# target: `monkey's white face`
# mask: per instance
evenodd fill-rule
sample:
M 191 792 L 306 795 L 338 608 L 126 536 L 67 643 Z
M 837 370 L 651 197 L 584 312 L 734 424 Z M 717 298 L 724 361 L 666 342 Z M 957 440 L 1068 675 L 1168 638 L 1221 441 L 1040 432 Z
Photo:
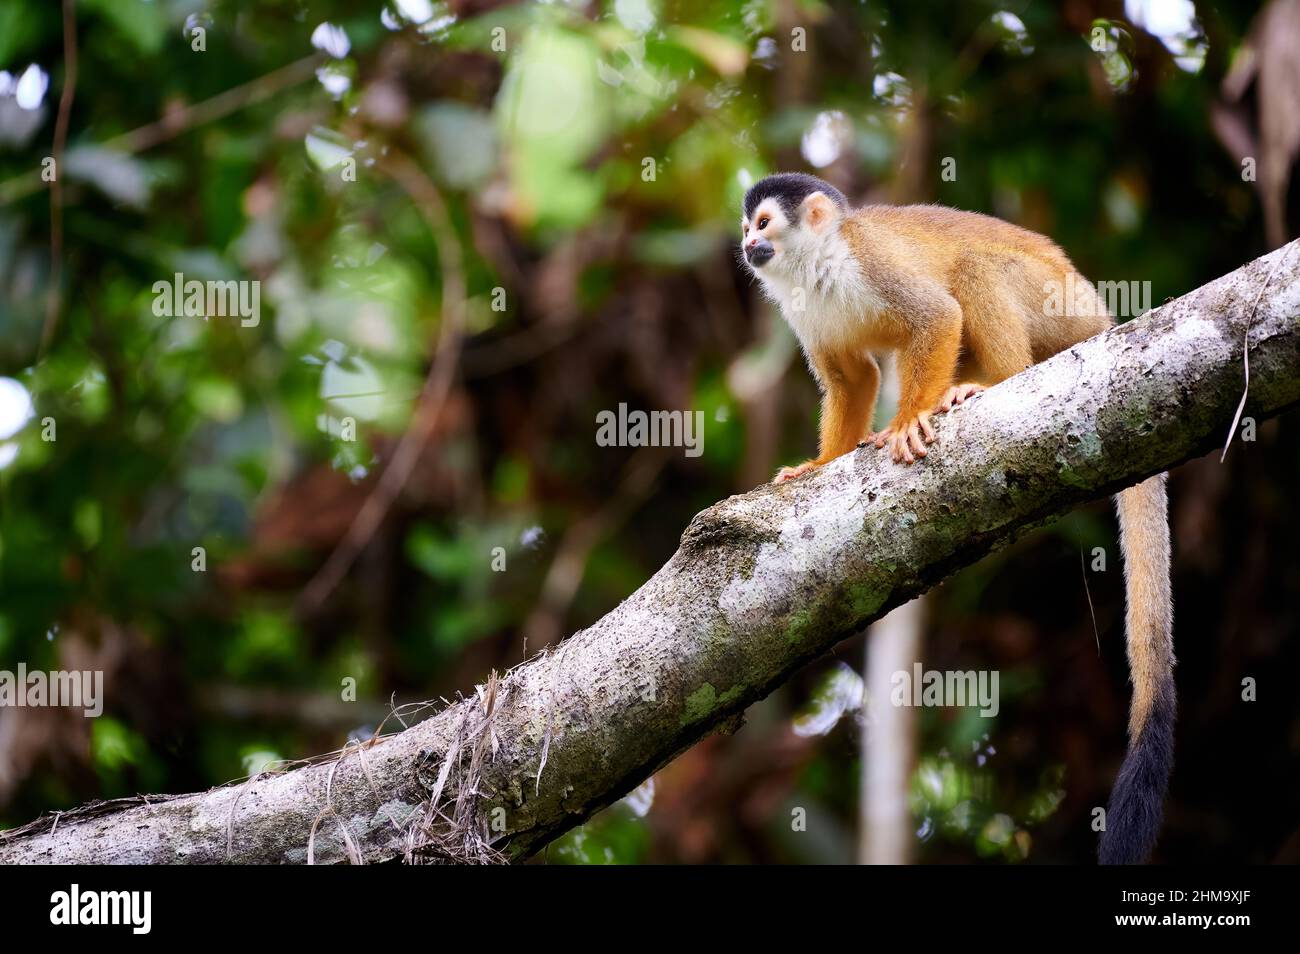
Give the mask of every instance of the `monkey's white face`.
M 787 216 L 780 202 L 773 196 L 761 201 L 750 217 L 741 219 L 742 242 L 741 247 L 746 263 L 759 278 L 770 279 L 780 276 L 787 279 L 799 272 L 811 260 L 823 257 L 828 239 L 833 240 L 841 216 L 840 212 L 827 196 L 819 191 L 808 195 L 795 211 L 793 219 Z
M 844 346 L 862 316 L 879 309 L 879 301 L 867 284 L 859 260 L 839 231 L 845 210 L 822 191 L 808 194 L 794 211 L 793 220 L 786 215 L 777 197 L 764 197 L 754 209 L 752 215 L 741 219 L 741 247 L 747 266 L 758 279 L 765 295 L 777 304 L 808 353 Z
M 791 232 L 797 230 L 797 224 L 789 221 L 776 199 L 766 199 L 758 205 L 751 218 L 741 217 L 742 250 L 746 263 L 757 273 L 760 268 L 770 272 L 779 269 Z

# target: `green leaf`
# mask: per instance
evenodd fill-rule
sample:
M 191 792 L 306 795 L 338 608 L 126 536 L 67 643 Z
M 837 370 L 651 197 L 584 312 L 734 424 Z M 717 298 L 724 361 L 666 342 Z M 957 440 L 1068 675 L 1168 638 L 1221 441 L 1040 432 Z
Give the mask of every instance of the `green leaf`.
M 168 22 L 161 3 L 142 0 L 82 0 L 83 8 L 96 12 L 141 53 L 152 56 L 162 49 L 168 26 Z

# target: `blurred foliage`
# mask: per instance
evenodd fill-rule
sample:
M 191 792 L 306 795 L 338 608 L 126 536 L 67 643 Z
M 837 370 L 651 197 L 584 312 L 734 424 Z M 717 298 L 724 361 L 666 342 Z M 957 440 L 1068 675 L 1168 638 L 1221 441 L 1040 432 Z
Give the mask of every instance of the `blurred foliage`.
M 693 512 L 805 455 L 812 445 L 816 395 L 788 334 L 734 264 L 735 221 L 745 185 L 778 167 L 814 169 L 859 201 L 932 201 L 991 212 L 1052 235 L 1092 279 L 1150 281 L 1155 303 L 1196 286 L 1264 250 L 1258 201 L 1235 160 L 1215 139 L 1209 114 L 1256 11 L 1254 3 L 731 0 L 518 3 L 442 0 L 81 0 L 77 9 L 77 83 L 61 171 L 62 247 L 52 247 L 49 183 L 42 180 L 66 73 L 59 3 L 5 0 L 0 22 L 0 668 L 82 666 L 106 670 L 107 715 L 45 727 L 34 712 L 0 743 L 0 825 L 96 797 L 212 786 L 278 760 L 324 752 L 375 726 L 389 702 L 449 696 L 502 669 L 607 611 L 664 562 Z M 1101 801 L 1123 746 L 1124 693 L 1118 573 L 1092 581 L 1107 657 L 1097 660 L 1078 571 L 1078 550 L 1114 546 L 1111 519 L 1098 507 L 958 575 L 934 601 L 928 665 L 1004 669 L 1005 704 L 997 721 L 926 711 L 912 800 L 924 860 L 1088 860 L 1088 807 Z M 836 671 L 819 664 L 755 709 L 732 745 L 702 744 L 665 772 L 653 805 L 618 805 L 549 848 L 551 862 L 849 860 L 853 838 L 860 717 L 821 682 Z M 443 298 L 464 281 L 466 329 L 456 382 L 404 491 L 322 606 L 298 604 L 302 589 L 341 542 L 408 428 L 447 313 Z M 620 404 L 704 411 L 705 455 L 654 458 L 647 488 L 630 450 L 593 443 L 595 413 Z M 1215 813 L 1217 846 L 1233 857 L 1258 858 L 1297 824 L 1280 810 L 1239 824 L 1221 787 L 1198 788 L 1195 757 L 1181 765 L 1166 851 L 1179 858 L 1191 820 Z M 156 285 L 184 279 L 260 282 L 260 321 L 158 315 Z M 1260 548 L 1288 538 L 1277 493 L 1300 469 L 1295 438 L 1270 432 L 1276 449 L 1239 516 Z M 1214 683 L 1211 633 L 1226 611 L 1208 607 L 1179 628 L 1186 678 L 1223 717 L 1233 681 Z M 1274 636 L 1294 624 L 1295 568 L 1268 578 L 1279 608 L 1237 649 L 1241 665 L 1287 659 Z M 1295 712 L 1272 710 L 1278 730 L 1260 737 L 1278 801 L 1295 805 Z M 1188 570 L 1234 594 L 1227 530 L 1194 543 L 1210 556 Z M 435 234 L 420 196 L 393 171 L 408 159 L 445 203 L 451 231 Z M 812 806 L 822 838 L 790 838 L 790 805 Z M 463 276 L 443 273 L 448 245 L 460 249 Z M 57 321 L 46 322 L 52 277 L 57 275 Z

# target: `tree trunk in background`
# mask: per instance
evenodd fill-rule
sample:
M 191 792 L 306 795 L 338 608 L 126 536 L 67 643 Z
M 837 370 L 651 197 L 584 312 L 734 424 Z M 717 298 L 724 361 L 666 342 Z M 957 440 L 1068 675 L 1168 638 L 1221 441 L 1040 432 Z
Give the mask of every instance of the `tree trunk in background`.
M 859 798 L 859 864 L 908 865 L 912 856 L 913 837 L 908 805 L 908 795 L 917 746 L 917 721 L 911 708 L 891 706 L 890 681 L 895 671 L 910 670 L 912 663 L 921 659 L 926 596 L 921 596 L 890 613 L 868 630 L 863 652 L 864 722 L 861 738 L 861 780 Z M 893 359 L 880 362 L 883 370 L 880 406 L 876 410 L 877 420 L 887 420 L 896 410 L 899 394 L 897 366 Z
M 866 725 L 863 730 L 862 784 L 861 788 L 859 858 L 862 864 L 902 865 L 912 862 L 914 834 L 909 808 L 910 783 L 917 749 L 917 723 L 915 707 L 891 705 L 891 680 L 894 672 L 910 671 L 914 662 L 921 660 L 926 597 L 922 596 L 893 610 L 869 629 L 864 652 L 865 664 Z

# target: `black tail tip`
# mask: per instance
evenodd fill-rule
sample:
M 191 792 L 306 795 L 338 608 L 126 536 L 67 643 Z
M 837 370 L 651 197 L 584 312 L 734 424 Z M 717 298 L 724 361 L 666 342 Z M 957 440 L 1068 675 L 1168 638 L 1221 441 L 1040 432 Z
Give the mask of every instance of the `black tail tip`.
M 1173 762 L 1174 706 L 1170 698 L 1157 703 L 1137 739 L 1130 747 L 1117 778 L 1106 814 L 1106 827 L 1099 846 L 1099 863 L 1107 865 L 1141 864 L 1148 860 L 1153 850 L 1161 827 L 1164 803 Z

